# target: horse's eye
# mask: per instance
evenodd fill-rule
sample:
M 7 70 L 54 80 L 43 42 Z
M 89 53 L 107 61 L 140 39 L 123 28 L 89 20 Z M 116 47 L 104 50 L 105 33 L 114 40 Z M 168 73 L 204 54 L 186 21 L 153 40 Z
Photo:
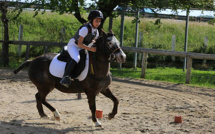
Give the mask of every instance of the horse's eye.
M 107 44 L 112 45 L 112 43 L 110 42 Z

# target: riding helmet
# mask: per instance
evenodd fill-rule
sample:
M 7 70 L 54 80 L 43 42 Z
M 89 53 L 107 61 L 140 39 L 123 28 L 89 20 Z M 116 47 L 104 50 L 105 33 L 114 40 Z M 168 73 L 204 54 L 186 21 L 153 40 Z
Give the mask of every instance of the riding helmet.
M 99 10 L 94 10 L 90 12 L 88 18 L 89 21 L 91 21 L 95 19 L 95 18 L 99 18 L 104 19 L 103 17 L 103 13 Z

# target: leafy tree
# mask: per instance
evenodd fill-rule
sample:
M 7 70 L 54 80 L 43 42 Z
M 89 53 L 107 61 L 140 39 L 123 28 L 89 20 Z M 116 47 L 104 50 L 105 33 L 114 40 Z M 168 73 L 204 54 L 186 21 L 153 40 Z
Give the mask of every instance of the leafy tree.
M 194 8 L 198 8 L 203 10 L 207 9 L 214 10 L 214 0 L 91 0 L 92 4 L 88 4 L 90 10 L 91 9 L 97 9 L 102 11 L 104 15 L 104 20 L 108 17 L 113 16 L 113 12 L 114 8 L 118 5 L 123 6 L 131 6 L 134 10 L 146 7 L 148 7 L 156 9 L 160 9 L 171 8 L 172 10 Z M 11 6 L 16 6 L 15 10 L 19 11 L 18 14 L 21 13 L 23 8 L 29 7 L 33 7 L 35 10 L 35 15 L 37 15 L 39 10 L 43 10 L 42 14 L 43 13 L 48 9 L 54 12 L 59 12 L 60 14 L 67 13 L 73 13 L 76 18 L 82 23 L 84 23 L 88 20 L 86 20 L 80 15 L 85 11 L 86 5 L 87 5 L 86 0 L 24 0 L 27 2 L 24 4 L 25 3 L 21 4 L 17 2 L 20 0 L 18 0 L 15 2 L 10 3 Z
M 54 12 L 58 12 L 61 14 L 65 13 L 69 13 L 74 14 L 74 16 L 78 19 L 80 23 L 84 23 L 88 21 L 81 16 L 85 10 L 86 4 L 86 0 L 25 0 L 25 3 L 20 2 L 20 0 L 5 0 L 0 2 L 0 10 L 2 14 L 2 18 L 1 19 L 4 25 L 4 34 L 5 32 L 4 38 L 5 42 L 3 44 L 2 55 L 3 59 L 3 63 L 6 67 L 9 63 L 8 52 L 8 48 L 9 46 L 7 41 L 9 40 L 8 29 L 7 24 L 8 26 L 8 19 L 6 15 L 7 11 L 7 7 L 11 6 L 15 7 L 14 11 L 18 11 L 18 13 L 16 17 L 23 11 L 23 8 L 34 8 L 35 14 L 36 16 L 41 9 L 44 14 L 46 10 L 50 10 Z M 172 10 L 183 9 L 198 8 L 203 10 L 207 9 L 214 10 L 214 0 L 90 0 L 93 2 L 89 5 L 89 9 L 97 9 L 102 11 L 104 15 L 104 22 L 108 16 L 109 17 L 113 16 L 113 12 L 114 8 L 118 5 L 123 6 L 131 6 L 134 10 L 146 7 L 148 7 L 156 9 L 160 9 L 171 8 Z M 103 22 L 101 26 L 102 28 L 103 26 Z

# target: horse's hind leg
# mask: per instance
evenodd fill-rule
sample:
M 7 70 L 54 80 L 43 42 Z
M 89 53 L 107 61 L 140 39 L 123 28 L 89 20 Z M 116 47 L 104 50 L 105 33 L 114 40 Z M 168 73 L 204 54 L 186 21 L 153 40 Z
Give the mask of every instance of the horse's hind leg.
M 112 112 L 113 113 L 109 113 L 109 119 L 115 118 L 113 117 L 117 114 L 119 101 L 118 100 L 112 93 L 110 89 L 108 88 L 106 89 L 101 91 L 101 93 L 105 96 L 109 98 L 113 101 L 114 105 Z
M 47 118 L 48 117 L 44 112 L 42 104 L 40 97 L 39 92 L 35 94 L 37 105 L 36 105 L 40 116 L 42 117 L 40 118 Z
M 37 104 L 37 108 L 39 113 L 42 118 L 44 117 L 48 117 L 47 116 L 44 112 L 42 105 L 43 104 L 50 110 L 52 111 L 55 119 L 59 121 L 60 119 L 60 114 L 57 109 L 56 109 L 47 102 L 46 97 L 47 96 L 49 92 L 44 94 L 42 94 L 39 92 L 34 96 L 36 96 Z

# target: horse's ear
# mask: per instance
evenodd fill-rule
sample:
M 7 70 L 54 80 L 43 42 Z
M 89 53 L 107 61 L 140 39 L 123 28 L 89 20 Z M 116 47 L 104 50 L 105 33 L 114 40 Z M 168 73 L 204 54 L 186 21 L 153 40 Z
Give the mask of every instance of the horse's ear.
M 108 36 L 115 36 L 115 35 L 111 29 L 108 34 Z
M 115 35 L 112 29 L 108 32 L 111 34 Z

